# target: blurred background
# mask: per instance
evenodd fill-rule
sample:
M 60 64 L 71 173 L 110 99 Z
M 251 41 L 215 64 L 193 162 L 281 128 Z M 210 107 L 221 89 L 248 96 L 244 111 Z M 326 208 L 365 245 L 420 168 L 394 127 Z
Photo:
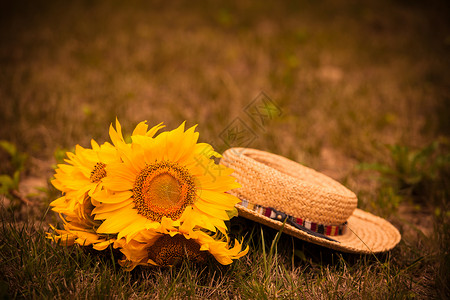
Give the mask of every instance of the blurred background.
M 417 166 L 411 157 L 431 145 L 427 155 L 431 162 L 448 142 L 449 133 L 450 47 L 449 8 L 444 1 L 417 1 L 384 0 L 380 1 L 281 1 L 270 3 L 255 1 L 200 2 L 174 1 L 168 4 L 162 1 L 17 1 L 0 4 L 0 140 L 28 158 L 20 176 L 25 189 L 34 185 L 46 186 L 55 163 L 77 144 L 88 147 L 91 137 L 101 143 L 108 141 L 108 126 L 118 118 L 128 135 L 142 119 L 153 125 L 163 122 L 172 130 L 186 119 L 188 127 L 199 123 L 200 141 L 211 143 L 220 152 L 231 146 L 253 147 L 283 155 L 317 169 L 343 182 L 363 197 L 365 189 L 371 198 L 379 183 L 367 179 L 362 169 L 381 171 L 383 166 L 413 168 Z M 17 167 L 11 161 L 11 151 L 2 151 L 1 174 L 12 174 Z M 414 172 L 405 176 L 417 176 Z
M 44 217 L 56 224 L 56 215 L 46 213 L 49 203 L 61 195 L 49 183 L 57 163 L 63 161 L 66 151 L 73 151 L 76 143 L 88 148 L 93 137 L 99 144 L 109 140 L 107 127 L 118 118 L 127 137 L 139 121 L 147 120 L 150 127 L 163 121 L 171 131 L 184 121 L 190 126 L 199 124 L 200 141 L 210 143 L 220 152 L 232 146 L 252 147 L 282 155 L 316 169 L 343 183 L 358 195 L 359 207 L 388 219 L 401 231 L 402 241 L 387 258 L 367 263 L 363 260 L 353 268 L 333 271 L 322 265 L 322 252 L 306 243 L 294 251 L 302 263 L 320 255 L 319 264 L 310 262 L 291 277 L 270 272 L 275 280 L 262 283 L 295 282 L 310 295 L 311 285 L 300 278 L 317 278 L 316 286 L 325 285 L 323 298 L 332 298 L 327 284 L 333 281 L 346 297 L 367 298 L 379 295 L 404 298 L 445 298 L 450 296 L 450 123 L 450 18 L 448 1 L 390 0 L 348 1 L 199 1 L 49 1 L 1 1 L 0 9 L 0 213 L 3 226 L 0 264 L 5 277 L 0 277 L 0 299 L 9 283 L 11 295 L 58 295 L 66 293 L 67 283 L 85 276 L 57 275 L 77 267 L 70 260 L 60 266 L 61 273 L 54 273 L 53 263 L 39 260 L 29 253 L 53 257 L 54 251 L 44 236 L 48 221 L 42 222 Z M 241 274 L 256 274 L 254 278 L 239 275 L 237 282 L 253 282 L 257 291 L 261 276 L 254 272 L 255 261 L 265 256 L 256 249 L 231 277 Z M 12 214 L 15 220 L 38 224 L 34 238 L 27 234 L 18 239 L 14 230 L 5 230 Z M 245 289 L 227 279 L 228 291 L 240 293 Z M 106 268 L 104 277 L 108 293 L 116 293 L 110 286 L 110 268 Z M 56 287 L 53 291 L 48 282 L 38 280 L 41 269 Z M 22 272 L 27 261 L 39 271 Z M 169 272 L 154 278 L 168 278 L 162 294 L 171 281 Z M 87 277 L 81 286 L 89 286 L 94 279 Z M 134 285 L 117 281 L 118 286 L 130 286 L 132 295 Z

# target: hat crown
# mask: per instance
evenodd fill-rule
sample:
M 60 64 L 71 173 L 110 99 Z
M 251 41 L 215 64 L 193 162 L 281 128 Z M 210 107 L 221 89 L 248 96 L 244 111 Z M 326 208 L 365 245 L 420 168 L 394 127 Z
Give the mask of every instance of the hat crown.
M 354 193 L 336 181 L 325 175 L 281 156 L 254 149 L 244 148 L 232 148 L 224 152 L 220 163 L 235 170 L 233 175 L 243 187 L 231 191 L 242 200 L 246 200 L 251 203 L 265 207 L 271 207 L 294 217 L 325 225 L 338 225 L 347 221 L 357 206 L 357 198 Z

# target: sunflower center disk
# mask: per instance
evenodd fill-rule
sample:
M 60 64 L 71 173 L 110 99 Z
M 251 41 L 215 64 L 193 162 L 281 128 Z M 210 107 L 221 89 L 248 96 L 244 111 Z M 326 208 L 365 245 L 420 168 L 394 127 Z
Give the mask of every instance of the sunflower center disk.
M 187 206 L 194 203 L 195 195 L 195 185 L 192 178 L 188 172 L 187 169 L 175 163 L 165 161 L 158 163 L 147 165 L 140 173 L 137 177 L 133 189 L 133 198 L 137 209 L 140 214 L 151 220 L 160 222 L 163 216 L 168 217 L 174 220 L 179 218 Z
M 176 179 L 167 173 L 163 173 L 156 176 L 148 182 L 145 182 L 142 190 L 145 201 L 154 205 L 167 209 L 177 204 L 182 192 L 181 187 L 177 179 Z
M 171 238 L 168 234 L 161 237 L 148 249 L 149 253 L 149 258 L 161 266 L 171 266 L 179 264 L 184 259 L 188 259 L 194 262 L 198 263 L 202 263 L 206 260 L 208 255 L 207 251 L 200 251 L 200 245 L 192 239 L 186 239 L 183 235 L 178 234 Z
M 106 164 L 100 162 L 96 164 L 91 172 L 90 179 L 90 180 L 92 183 L 96 183 L 98 182 L 107 175 L 105 170 Z

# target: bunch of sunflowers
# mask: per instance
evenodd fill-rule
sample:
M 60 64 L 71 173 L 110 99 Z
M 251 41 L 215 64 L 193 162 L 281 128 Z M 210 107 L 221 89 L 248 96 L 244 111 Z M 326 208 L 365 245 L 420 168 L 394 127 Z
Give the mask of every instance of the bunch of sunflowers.
M 62 245 L 74 245 L 91 246 L 97 250 L 104 250 L 110 246 L 119 249 L 123 254 L 123 259 L 118 262 L 129 271 L 139 265 L 174 266 L 185 258 L 198 262 L 204 262 L 211 254 L 220 264 L 229 264 L 248 253 L 248 246 L 244 250 L 240 241 L 229 239 L 225 222 L 237 214 L 234 206 L 240 199 L 225 192 L 240 186 L 231 175 L 233 170 L 215 163 L 213 157 L 221 157 L 209 144 L 197 142 L 199 135 L 195 130 L 195 126 L 185 130 L 185 123 L 181 124 L 177 129 L 156 134 L 164 126 L 160 124 L 149 129 L 145 121 L 138 124 L 131 135 L 131 142 L 126 142 L 123 137 L 120 123 L 116 120 L 115 128 L 111 125 L 109 131 L 112 144 L 107 142 L 100 145 L 92 139 L 90 149 L 77 145 L 74 153 L 67 152 L 66 164 L 58 164 L 52 183 L 63 195 L 51 203 L 52 209 L 60 215 L 64 223 L 64 229 L 55 229 L 47 236 Z

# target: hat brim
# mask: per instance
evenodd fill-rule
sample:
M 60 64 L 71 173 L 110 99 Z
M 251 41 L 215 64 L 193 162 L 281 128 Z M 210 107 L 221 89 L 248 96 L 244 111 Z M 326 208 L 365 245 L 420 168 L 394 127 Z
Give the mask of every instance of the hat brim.
M 398 230 L 391 224 L 385 220 L 372 214 L 356 208 L 347 221 L 347 229 L 343 235 L 335 236 L 330 237 L 339 242 L 331 241 L 311 235 L 288 224 L 284 225 L 283 232 L 303 240 L 319 245 L 336 250 L 349 253 L 355 253 L 366 254 L 384 252 L 392 249 L 399 243 L 401 236 Z M 238 209 L 239 215 L 278 230 L 282 227 L 283 223 L 269 218 L 260 214 L 241 205 L 237 204 L 236 207 Z

